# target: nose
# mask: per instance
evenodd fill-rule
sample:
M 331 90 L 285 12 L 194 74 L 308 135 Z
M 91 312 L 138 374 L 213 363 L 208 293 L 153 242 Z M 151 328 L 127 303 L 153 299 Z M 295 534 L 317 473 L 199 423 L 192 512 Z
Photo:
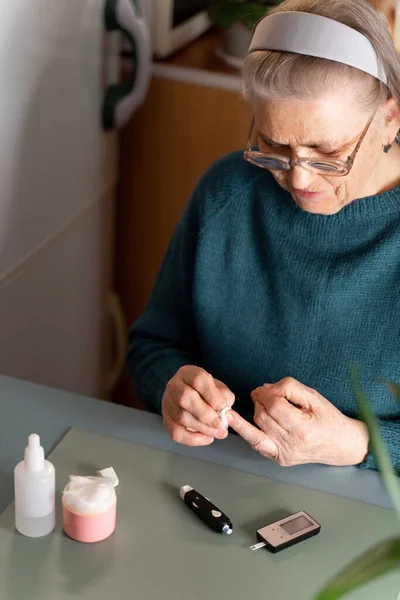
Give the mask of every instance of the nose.
M 289 177 L 291 186 L 299 190 L 306 190 L 313 186 L 311 185 L 315 179 L 316 175 L 310 171 L 298 165 L 291 168 Z

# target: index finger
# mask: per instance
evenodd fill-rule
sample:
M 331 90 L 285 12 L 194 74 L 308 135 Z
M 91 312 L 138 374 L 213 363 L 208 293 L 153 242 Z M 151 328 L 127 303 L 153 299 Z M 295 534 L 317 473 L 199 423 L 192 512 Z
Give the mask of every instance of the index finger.
M 227 404 L 226 399 L 222 392 L 216 385 L 213 376 L 206 371 L 197 369 L 195 373 L 185 372 L 183 379 L 184 382 L 195 390 L 200 395 L 203 400 L 217 412 L 221 411 Z
M 244 439 L 245 439 L 254 450 L 272 459 L 276 458 L 278 453 L 276 445 L 269 437 L 269 436 L 259 429 L 254 426 L 244 419 L 234 410 L 227 411 L 227 419 L 230 426 Z

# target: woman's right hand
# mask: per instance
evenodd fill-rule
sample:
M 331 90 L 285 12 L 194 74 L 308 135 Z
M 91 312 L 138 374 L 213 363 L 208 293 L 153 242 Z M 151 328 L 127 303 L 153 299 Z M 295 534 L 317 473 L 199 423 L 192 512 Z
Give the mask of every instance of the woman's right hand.
M 191 446 L 201 446 L 211 444 L 215 438 L 222 439 L 227 437 L 228 431 L 222 427 L 222 422 L 218 415 L 219 411 L 228 406 L 232 406 L 235 400 L 235 396 L 224 383 L 214 378 L 205 370 L 196 366 L 188 365 L 180 368 L 173 378 L 167 384 L 162 400 L 162 408 L 163 422 L 175 442 Z

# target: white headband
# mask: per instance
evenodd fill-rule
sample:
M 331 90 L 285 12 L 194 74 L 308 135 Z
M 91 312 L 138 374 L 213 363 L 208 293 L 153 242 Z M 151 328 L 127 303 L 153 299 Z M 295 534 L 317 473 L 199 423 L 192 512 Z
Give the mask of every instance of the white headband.
M 292 11 L 273 13 L 261 20 L 255 29 L 248 53 L 258 50 L 271 50 L 289 52 L 327 59 L 351 66 L 367 73 L 387 84 L 387 76 L 370 41 L 362 34 L 354 29 L 335 20 L 318 15 Z

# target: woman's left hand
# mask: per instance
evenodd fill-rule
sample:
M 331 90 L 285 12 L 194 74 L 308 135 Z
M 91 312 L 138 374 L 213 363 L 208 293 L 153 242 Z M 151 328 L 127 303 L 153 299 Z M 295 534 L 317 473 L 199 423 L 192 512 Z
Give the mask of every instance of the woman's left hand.
M 292 378 L 288 377 L 274 384 L 266 384 L 254 390 L 251 395 L 255 406 L 254 420 L 260 429 L 247 422 L 236 412 L 232 410 L 227 413 L 229 425 L 259 453 L 283 466 L 289 466 L 306 463 L 319 463 L 340 466 L 360 464 L 367 456 L 369 439 L 367 427 L 363 422 L 347 417 L 319 393 Z

